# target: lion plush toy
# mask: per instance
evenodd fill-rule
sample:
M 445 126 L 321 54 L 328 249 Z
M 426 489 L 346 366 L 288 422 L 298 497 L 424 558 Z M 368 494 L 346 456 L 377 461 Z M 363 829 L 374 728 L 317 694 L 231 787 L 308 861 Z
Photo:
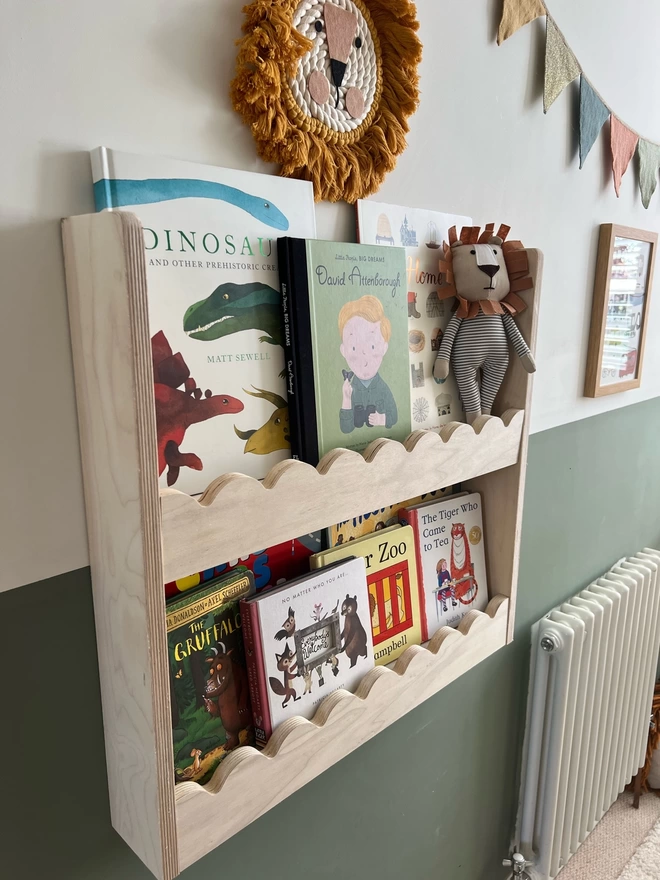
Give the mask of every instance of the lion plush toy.
M 456 297 L 458 306 L 445 331 L 434 366 L 434 377 L 440 381 L 448 376 L 450 358 L 468 423 L 472 423 L 478 415 L 490 413 L 509 363 L 509 341 L 527 373 L 536 369 L 533 357 L 513 318 L 527 306 L 515 292 L 533 287 L 528 273 L 527 255 L 520 241 L 505 242 L 510 228 L 503 225 L 494 234 L 494 224 L 488 224 L 482 234 L 479 227 L 464 227 L 458 239 L 455 226 L 449 230 L 449 246 L 445 243 L 444 258 L 440 262 L 440 271 L 447 284 L 437 292 L 440 298 Z

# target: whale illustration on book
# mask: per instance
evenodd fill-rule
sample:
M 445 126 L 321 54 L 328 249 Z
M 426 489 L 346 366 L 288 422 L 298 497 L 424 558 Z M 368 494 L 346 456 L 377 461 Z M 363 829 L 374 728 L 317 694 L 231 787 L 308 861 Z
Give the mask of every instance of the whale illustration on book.
M 289 220 L 271 201 L 224 184 L 198 179 L 117 179 L 103 178 L 94 182 L 94 196 L 97 211 L 188 198 L 202 198 L 223 201 L 245 211 L 272 228 L 284 231 L 289 229 Z
M 264 331 L 265 335 L 259 338 L 260 342 L 283 346 L 283 329 L 281 311 L 281 294 L 273 288 L 260 282 L 237 284 L 229 282 L 218 286 L 207 298 L 189 306 L 184 315 L 183 322 L 184 332 L 191 338 L 203 341 L 211 341 L 248 329 L 258 329 Z

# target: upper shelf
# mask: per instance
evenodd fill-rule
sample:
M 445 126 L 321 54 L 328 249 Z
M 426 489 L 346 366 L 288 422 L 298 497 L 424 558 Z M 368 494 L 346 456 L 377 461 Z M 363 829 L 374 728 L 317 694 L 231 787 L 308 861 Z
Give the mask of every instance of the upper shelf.
M 390 440 L 375 440 L 362 454 L 344 449 L 333 450 L 324 457 L 316 468 L 299 461 L 287 460 L 273 467 L 262 483 L 242 474 L 226 474 L 213 481 L 198 499 L 172 489 L 160 489 L 165 583 L 246 555 L 252 552 L 398 502 L 515 464 L 519 456 L 525 413 L 521 410 L 509 409 L 501 417 L 481 416 L 471 425 L 451 422 L 438 432 L 414 431 L 403 444 Z

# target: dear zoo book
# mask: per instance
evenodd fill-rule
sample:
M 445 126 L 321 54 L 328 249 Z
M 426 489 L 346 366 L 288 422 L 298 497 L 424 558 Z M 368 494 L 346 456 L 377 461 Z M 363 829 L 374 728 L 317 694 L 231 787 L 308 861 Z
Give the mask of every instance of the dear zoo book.
M 226 753 L 237 746 L 251 743 L 251 712 L 239 606 L 239 599 L 255 592 L 253 573 L 243 569 L 236 569 L 199 590 L 194 590 L 166 605 L 166 624 L 168 644 L 175 775 L 176 781 L 207 781 Z
M 293 454 L 314 465 L 331 449 L 342 447 L 360 451 L 376 438 L 386 437 L 403 441 L 411 431 L 404 251 L 343 243 L 285 238 L 279 242 L 281 264 L 285 274 L 283 280 L 288 296 L 283 297 L 285 327 L 289 328 L 287 363 L 290 406 L 296 407 L 298 428 L 292 439 Z
M 353 692 L 365 674 L 374 666 L 373 645 L 369 623 L 369 606 L 364 562 L 360 557 L 308 574 L 277 588 L 241 602 L 241 608 L 257 746 L 264 746 L 275 728 L 286 719 L 298 715 L 311 719 L 323 697 L 340 688 Z
M 445 380 L 436 380 L 433 375 L 433 368 L 444 331 L 451 317 L 451 309 L 446 300 L 439 299 L 437 291 L 441 280 L 438 265 L 443 242 L 448 240 L 448 229 L 455 225 L 459 228 L 473 225 L 469 217 L 376 202 L 369 200 L 357 200 L 358 240 L 364 244 L 387 246 L 400 245 L 405 248 L 408 318 L 409 380 L 411 388 L 413 427 L 417 429 L 436 429 L 450 421 L 461 421 L 464 416 L 455 380 L 452 371 Z
M 291 456 L 284 370 L 281 294 L 279 284 L 276 240 L 279 235 L 316 236 L 312 183 L 161 158 L 142 157 L 100 147 L 91 154 L 96 210 L 119 209 L 134 212 L 144 226 L 150 330 L 154 368 L 160 483 L 191 494 L 201 493 L 211 480 L 227 472 L 241 472 L 260 479 L 278 462 Z
M 420 589 L 424 618 L 424 640 L 429 639 L 442 625 L 457 626 L 468 610 L 485 610 L 488 600 L 481 497 L 480 493 L 471 493 L 420 505 L 399 511 L 400 521 L 411 525 L 415 534 Z

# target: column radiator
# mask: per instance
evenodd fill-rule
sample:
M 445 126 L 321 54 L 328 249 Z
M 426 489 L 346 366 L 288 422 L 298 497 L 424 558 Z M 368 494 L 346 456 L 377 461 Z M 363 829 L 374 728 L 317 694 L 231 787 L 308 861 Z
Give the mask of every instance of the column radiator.
M 533 628 L 529 692 L 520 799 L 514 849 L 524 855 L 525 869 L 532 880 L 553 880 L 644 763 L 660 638 L 660 551 L 647 549 L 618 563 L 608 573 L 542 619 Z

